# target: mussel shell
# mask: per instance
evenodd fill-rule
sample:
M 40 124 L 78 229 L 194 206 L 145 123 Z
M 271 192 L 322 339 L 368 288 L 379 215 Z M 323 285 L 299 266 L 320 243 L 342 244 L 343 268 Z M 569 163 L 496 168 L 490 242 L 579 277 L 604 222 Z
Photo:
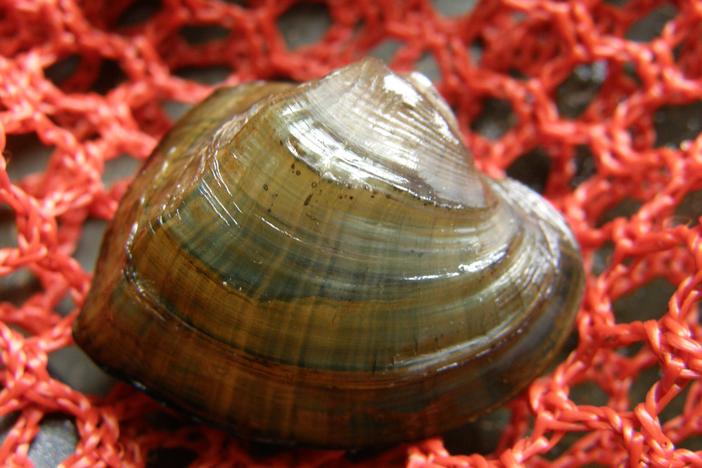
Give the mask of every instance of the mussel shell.
M 170 403 L 249 438 L 326 447 L 364 447 L 427 437 L 455 427 L 515 395 L 547 366 L 570 331 L 583 289 L 583 270 L 577 245 L 559 214 L 537 194 L 513 180 L 491 180 L 476 171 L 448 107 L 422 75 L 398 76 L 376 60 L 366 60 L 307 84 L 257 83 L 219 90 L 185 116 L 158 146 L 128 190 L 104 239 L 92 287 L 73 329 L 76 342 L 99 364 Z

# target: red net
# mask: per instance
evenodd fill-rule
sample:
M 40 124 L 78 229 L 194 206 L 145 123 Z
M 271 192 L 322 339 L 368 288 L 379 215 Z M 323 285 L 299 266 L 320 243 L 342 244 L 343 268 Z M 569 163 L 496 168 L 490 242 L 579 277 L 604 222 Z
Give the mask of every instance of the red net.
M 702 2 L 516 0 L 488 0 L 457 16 L 444 16 L 427 0 L 334 0 L 314 4 L 328 15 L 329 26 L 319 41 L 293 49 L 280 31 L 281 20 L 298 6 L 293 1 L 253 0 L 246 2 L 175 0 L 153 2 L 1 0 L 0 6 L 0 147 L 3 151 L 0 192 L 2 222 L 0 332 L 2 359 L 0 413 L 5 417 L 0 459 L 11 465 L 28 465 L 44 422 L 59 415 L 75 426 L 76 447 L 64 462 L 66 466 L 144 464 L 159 452 L 203 467 L 235 463 L 331 465 L 360 462 L 447 466 L 616 464 L 685 465 L 702 463 L 702 385 L 702 340 L 697 305 L 702 293 L 702 122 Z M 255 79 L 313 79 L 368 53 L 389 40 L 397 41 L 390 66 L 405 71 L 433 59 L 440 74 L 439 89 L 456 110 L 467 142 L 482 169 L 496 175 L 521 172 L 531 162 L 527 176 L 543 175 L 543 193 L 564 212 L 582 247 L 588 273 L 587 292 L 577 320 L 577 338 L 559 364 L 489 421 L 474 423 L 466 432 L 368 454 L 291 449 L 269 452 L 173 415 L 167 424 L 151 415 L 165 411 L 137 391 L 119 383 L 106 397 L 91 396 L 67 385 L 50 364 L 50 358 L 71 346 L 70 326 L 90 283 L 90 273 L 76 260 L 83 231 L 90 222 L 110 219 L 129 180 L 106 181 L 106 164 L 125 154 L 142 161 L 171 123 L 163 108 L 168 102 L 195 103 L 210 92 L 211 86 L 187 79 L 192 67 L 224 67 L 229 84 Z M 19 150 L 28 140 L 50 155 L 43 169 L 27 175 L 14 171 L 37 153 Z M 495 433 L 493 442 L 478 448 L 469 441 Z M 192 27 L 219 33 L 193 41 Z

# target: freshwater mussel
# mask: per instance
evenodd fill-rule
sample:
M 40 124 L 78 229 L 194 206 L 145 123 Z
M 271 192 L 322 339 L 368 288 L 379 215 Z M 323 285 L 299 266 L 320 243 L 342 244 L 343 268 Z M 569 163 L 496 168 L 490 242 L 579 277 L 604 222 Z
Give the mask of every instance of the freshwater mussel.
M 376 59 L 367 59 L 339 70 L 319 80 L 301 84 L 257 82 L 219 90 L 181 119 L 155 150 L 129 188 L 104 239 L 91 290 L 74 325 L 74 340 L 101 366 L 176 407 L 251 439 L 325 447 L 364 447 L 422 438 L 454 428 L 511 398 L 546 368 L 570 331 L 583 289 L 583 272 L 578 247 L 560 215 L 545 200 L 513 179 L 492 180 L 476 170 L 448 106 L 422 74 L 397 75 Z

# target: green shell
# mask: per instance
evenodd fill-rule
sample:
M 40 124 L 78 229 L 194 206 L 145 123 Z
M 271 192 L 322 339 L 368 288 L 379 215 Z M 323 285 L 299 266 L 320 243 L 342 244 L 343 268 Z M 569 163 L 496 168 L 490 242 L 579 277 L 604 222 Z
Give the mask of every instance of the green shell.
M 582 295 L 583 273 L 578 247 L 560 215 L 540 196 L 513 180 L 491 180 L 477 171 L 460 138 L 454 117 L 426 78 L 420 75 L 399 76 L 370 58 L 307 84 L 257 83 L 222 89 L 187 114 L 163 140 L 128 190 L 104 240 L 92 287 L 74 327 L 75 340 L 98 364 L 180 408 L 248 438 L 326 447 L 361 447 L 422 438 L 446 431 L 509 399 L 543 371 L 569 333 Z

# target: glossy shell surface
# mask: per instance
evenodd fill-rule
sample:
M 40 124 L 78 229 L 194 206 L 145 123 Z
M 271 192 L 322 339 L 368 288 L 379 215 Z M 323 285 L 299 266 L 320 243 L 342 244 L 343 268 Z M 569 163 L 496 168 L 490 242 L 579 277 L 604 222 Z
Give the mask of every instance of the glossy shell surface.
M 325 447 L 364 447 L 422 438 L 446 431 L 511 398 L 546 367 L 570 331 L 582 293 L 583 275 L 579 251 L 561 216 L 537 194 L 511 179 L 493 180 L 476 171 L 449 108 L 422 74 L 398 75 L 371 58 L 306 84 L 254 83 L 220 90 L 187 114 L 161 142 L 128 190 L 104 239 L 91 290 L 74 325 L 75 341 L 100 365 L 171 404 L 251 439 Z

